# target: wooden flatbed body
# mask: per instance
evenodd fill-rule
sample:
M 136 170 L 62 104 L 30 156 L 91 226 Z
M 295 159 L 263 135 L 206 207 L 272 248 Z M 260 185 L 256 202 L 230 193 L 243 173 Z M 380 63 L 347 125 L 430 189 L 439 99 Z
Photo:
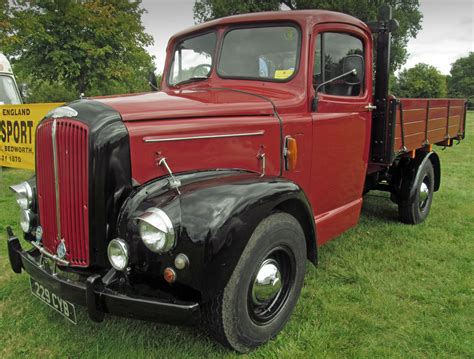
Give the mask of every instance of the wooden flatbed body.
M 416 150 L 430 145 L 451 146 L 454 140 L 463 140 L 465 133 L 466 109 L 466 101 L 463 99 L 414 99 L 402 98 L 397 101 L 395 120 L 394 153 L 399 154 Z

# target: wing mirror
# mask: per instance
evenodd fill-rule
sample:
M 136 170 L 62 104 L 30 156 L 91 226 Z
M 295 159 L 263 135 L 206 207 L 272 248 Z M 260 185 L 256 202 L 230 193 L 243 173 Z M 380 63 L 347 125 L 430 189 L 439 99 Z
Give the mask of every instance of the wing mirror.
M 159 91 L 159 89 L 156 76 L 154 72 L 155 71 L 150 71 L 149 74 L 148 79 L 148 83 L 151 89 L 151 91 Z
M 362 83 L 364 78 L 364 58 L 360 55 L 352 54 L 346 56 L 343 60 L 343 73 L 327 81 L 320 83 L 315 89 L 315 96 L 312 101 L 311 106 L 311 111 L 316 112 L 318 108 L 318 93 L 321 87 L 340 79 L 344 78 L 346 84 L 350 86 L 357 85 Z
M 356 73 L 351 74 L 346 77 L 345 81 L 347 85 L 358 85 L 362 83 L 364 79 L 364 58 L 360 55 L 355 54 L 351 54 L 344 57 L 343 62 L 343 72 L 345 73 L 355 69 Z
M 23 83 L 19 84 L 19 90 L 22 98 L 24 102 L 26 102 L 28 98 L 29 89 L 27 84 L 26 83 Z

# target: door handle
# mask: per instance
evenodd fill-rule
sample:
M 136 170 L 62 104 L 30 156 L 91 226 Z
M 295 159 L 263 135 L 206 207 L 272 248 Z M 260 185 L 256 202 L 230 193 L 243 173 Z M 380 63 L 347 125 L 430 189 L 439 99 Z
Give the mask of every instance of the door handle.
M 373 105 L 370 103 L 363 108 L 367 109 L 370 113 L 371 112 L 377 108 L 377 106 Z

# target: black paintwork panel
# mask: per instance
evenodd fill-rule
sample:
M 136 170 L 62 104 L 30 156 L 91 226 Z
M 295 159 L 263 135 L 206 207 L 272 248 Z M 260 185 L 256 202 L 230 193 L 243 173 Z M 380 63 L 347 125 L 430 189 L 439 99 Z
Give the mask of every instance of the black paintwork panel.
M 120 220 L 119 235 L 130 243 L 132 254 L 132 262 L 136 263 L 134 275 L 138 278 L 142 275 L 150 276 L 153 272 L 158 282 L 162 276 L 162 272 L 165 267 L 173 265 L 174 257 L 179 253 L 184 253 L 191 259 L 189 268 L 178 272 L 178 279 L 176 284 L 190 287 L 200 292 L 204 298 L 214 295 L 225 286 L 247 243 L 256 226 L 280 204 L 288 200 L 295 199 L 304 204 L 308 213 L 313 213 L 301 189 L 294 183 L 279 177 L 261 177 L 257 174 L 240 171 L 209 171 L 177 176 L 182 181 L 181 194 L 167 186 L 168 179 L 162 179 L 143 186 L 134 193 L 125 205 Z M 178 234 L 177 246 L 171 252 L 161 255 L 152 253 L 143 246 L 134 219 L 150 207 L 159 207 L 165 211 L 171 219 Z

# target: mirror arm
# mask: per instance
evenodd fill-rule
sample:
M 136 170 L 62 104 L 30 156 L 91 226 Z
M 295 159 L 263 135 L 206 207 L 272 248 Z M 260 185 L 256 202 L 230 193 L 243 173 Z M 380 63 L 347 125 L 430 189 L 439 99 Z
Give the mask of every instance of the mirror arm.
M 160 89 L 151 82 L 149 81 L 148 83 L 150 87 L 152 90 L 153 91 L 160 91 Z
M 155 76 L 154 70 L 153 70 L 149 72 L 148 81 L 148 83 L 151 89 L 151 91 L 158 91 L 160 90 L 158 86 L 156 75 Z
M 316 112 L 318 108 L 318 101 L 319 103 L 318 95 L 319 89 L 324 86 L 334 81 L 352 74 L 353 75 L 357 75 L 357 71 L 354 67 L 354 69 L 335 77 L 318 85 L 315 90 L 315 97 L 312 99 L 311 104 L 311 110 L 312 112 Z
M 315 90 L 316 94 L 317 94 L 320 88 L 334 81 L 342 78 L 352 74 L 353 75 L 357 75 L 357 71 L 355 68 L 347 72 L 333 78 L 318 85 Z

